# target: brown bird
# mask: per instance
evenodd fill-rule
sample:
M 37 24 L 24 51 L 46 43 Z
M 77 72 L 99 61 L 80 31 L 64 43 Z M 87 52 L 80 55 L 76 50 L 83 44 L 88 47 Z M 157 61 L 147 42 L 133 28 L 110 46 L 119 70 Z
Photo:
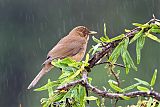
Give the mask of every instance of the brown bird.
M 62 58 L 70 57 L 72 59 L 76 61 L 81 61 L 84 56 L 86 51 L 87 45 L 89 39 L 89 35 L 98 33 L 94 31 L 91 31 L 87 28 L 83 26 L 79 26 L 77 27 L 76 27 L 72 30 L 71 31 L 68 35 L 61 39 L 52 49 L 53 50 L 50 50 L 47 56 L 47 58 L 45 62 L 43 63 L 43 67 L 39 73 L 34 79 L 28 87 L 28 89 L 29 89 L 35 86 L 37 83 L 42 77 L 43 76 L 49 71 L 53 68 L 53 64 L 52 66 L 51 61 L 54 59 L 64 59 Z

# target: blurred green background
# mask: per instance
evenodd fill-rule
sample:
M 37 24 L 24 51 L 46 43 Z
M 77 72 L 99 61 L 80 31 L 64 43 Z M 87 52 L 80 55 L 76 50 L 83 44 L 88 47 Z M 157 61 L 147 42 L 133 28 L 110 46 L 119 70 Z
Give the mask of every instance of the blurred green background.
M 48 97 L 46 92 L 33 92 L 33 90 L 27 90 L 27 87 L 29 84 L 38 73 L 41 68 L 41 65 L 45 59 L 48 52 L 64 35 L 67 35 L 70 30 L 76 26 L 80 25 L 84 25 L 93 30 L 98 32 L 97 38 L 103 35 L 103 24 L 106 23 L 107 27 L 107 33 L 111 38 L 124 32 L 124 28 L 130 29 L 134 28 L 132 25 L 133 22 L 144 23 L 152 18 L 152 14 L 155 14 L 156 18 L 160 18 L 160 0 L 0 0 L 0 107 L 19 107 L 21 103 L 22 107 L 40 107 L 40 99 L 43 97 Z M 152 75 L 155 68 L 160 69 L 160 49 L 160 44 L 153 41 L 147 39 L 144 49 L 142 51 L 142 60 L 140 65 L 138 65 L 138 73 L 133 70 L 126 76 L 123 76 L 125 71 L 122 71 L 122 75 L 121 80 L 126 79 L 127 81 L 123 82 L 122 85 L 123 87 L 136 82 L 132 79 L 135 77 L 146 80 L 146 81 L 150 81 Z M 108 74 L 104 68 L 104 66 L 94 68 L 90 75 L 93 79 L 93 84 L 100 87 L 104 86 L 108 87 L 107 81 L 108 81 Z M 60 70 L 55 68 L 54 71 L 48 74 L 38 83 L 36 87 L 39 87 L 47 82 L 47 78 L 51 78 L 51 80 L 56 80 L 60 74 Z M 133 58 L 136 63 L 135 50 L 134 45 L 129 47 L 130 52 Z M 125 106 L 128 104 L 132 104 L 134 102 L 125 101 L 121 101 L 117 104 Z M 160 90 L 159 84 L 160 78 L 160 74 L 158 71 L 158 78 L 155 90 Z M 95 43 L 90 39 L 88 48 Z M 91 107 L 95 107 L 94 103 L 91 103 Z M 135 98 L 135 102 L 137 101 Z

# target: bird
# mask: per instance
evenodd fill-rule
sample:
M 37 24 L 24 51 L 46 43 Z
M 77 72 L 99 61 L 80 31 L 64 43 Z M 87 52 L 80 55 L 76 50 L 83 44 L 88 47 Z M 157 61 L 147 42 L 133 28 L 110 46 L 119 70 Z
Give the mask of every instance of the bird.
M 42 65 L 43 65 L 42 69 L 41 70 L 38 74 L 33 80 L 30 84 L 27 89 L 29 89 L 33 88 L 42 77 L 53 68 L 55 67 L 51 64 L 52 60 L 57 59 L 63 59 L 69 57 L 73 60 L 77 61 L 78 62 L 82 60 L 85 54 L 89 38 L 89 35 L 97 34 L 98 33 L 94 31 L 90 31 L 87 27 L 83 26 L 77 26 L 70 31 L 68 35 L 64 37 L 49 51 L 46 59 Z

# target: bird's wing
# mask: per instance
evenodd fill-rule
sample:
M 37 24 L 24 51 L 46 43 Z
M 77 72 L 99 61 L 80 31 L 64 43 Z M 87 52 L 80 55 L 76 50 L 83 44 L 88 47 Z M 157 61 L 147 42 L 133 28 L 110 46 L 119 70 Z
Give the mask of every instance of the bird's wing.
M 67 42 L 64 38 L 64 41 L 60 43 L 59 43 L 50 51 L 49 52 L 47 56 L 47 58 L 51 57 L 53 59 L 61 58 L 60 59 L 67 57 L 71 57 L 75 55 L 82 50 L 80 49 L 83 49 L 83 45 L 86 43 L 82 40 L 80 39 L 76 40 L 78 39 L 73 40 L 75 39 L 70 40 L 70 42 Z

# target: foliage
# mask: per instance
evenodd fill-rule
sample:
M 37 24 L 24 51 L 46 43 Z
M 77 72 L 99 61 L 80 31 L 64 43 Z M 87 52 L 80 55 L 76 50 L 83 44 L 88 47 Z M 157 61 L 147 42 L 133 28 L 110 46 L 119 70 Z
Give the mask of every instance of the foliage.
M 94 55 L 98 52 L 103 51 L 103 46 L 105 46 L 109 44 L 110 43 L 119 43 L 113 48 L 112 49 L 111 54 L 108 54 L 105 56 L 110 58 L 107 58 L 107 63 L 108 61 L 110 65 L 116 65 L 116 63 L 120 56 L 121 56 L 123 62 L 125 67 L 126 75 L 128 74 L 131 68 L 137 71 L 137 68 L 128 50 L 128 46 L 133 43 L 136 42 L 136 48 L 137 64 L 140 64 L 141 56 L 141 51 L 145 43 L 146 38 L 152 39 L 153 40 L 160 43 L 160 39 L 153 34 L 159 34 L 160 32 L 160 24 L 159 22 L 153 23 L 147 22 L 149 23 L 143 24 L 133 23 L 133 25 L 137 27 L 137 31 L 133 36 L 133 37 L 125 35 L 128 34 L 133 31 L 129 30 L 125 30 L 126 34 L 122 34 L 113 38 L 110 39 L 107 35 L 106 28 L 106 24 L 104 24 L 104 36 L 100 37 L 100 39 L 93 37 L 92 38 L 97 44 L 90 49 L 89 54 L 87 54 L 86 57 L 85 61 L 79 62 L 74 61 L 69 58 L 54 60 L 53 59 L 52 64 L 56 67 L 61 69 L 62 73 L 59 77 L 57 81 L 50 81 L 50 79 L 48 79 L 48 83 L 45 85 L 39 88 L 35 89 L 35 91 L 48 91 L 48 98 L 42 98 L 41 100 L 41 104 L 45 107 L 53 106 L 64 107 L 85 107 L 86 105 L 86 101 L 91 100 L 95 100 L 98 107 L 102 106 L 103 107 L 104 105 L 104 99 L 103 97 L 100 101 L 100 97 L 91 96 L 87 96 L 86 89 L 83 85 L 79 84 L 77 84 L 73 86 L 63 90 L 54 90 L 55 88 L 66 85 L 67 84 L 74 81 L 79 80 L 82 78 L 82 73 L 89 65 L 89 55 Z M 119 82 L 118 78 L 120 78 L 115 74 L 113 74 L 117 79 L 116 81 L 110 79 L 108 82 L 110 86 L 111 87 L 106 90 L 112 90 L 111 93 L 124 93 L 133 90 L 139 90 L 144 92 L 148 92 L 149 90 L 153 90 L 156 80 L 157 72 L 157 68 L 154 73 L 150 82 L 145 81 L 138 78 L 133 78 L 136 82 L 127 87 L 123 88 L 119 86 L 118 82 Z M 145 101 L 147 102 L 146 103 L 147 107 L 151 107 L 151 103 L 152 105 L 154 103 L 154 99 L 150 97 L 150 99 Z M 131 100 L 129 96 L 121 95 L 121 98 L 125 100 Z M 92 78 L 88 76 L 88 80 L 91 85 Z M 140 99 L 138 101 L 137 105 L 139 105 L 143 103 Z M 115 67 L 111 66 L 107 67 L 112 67 L 113 73 L 115 72 L 114 71 Z M 160 106 L 159 104 L 158 107 Z M 156 107 L 158 106 L 153 106 Z

